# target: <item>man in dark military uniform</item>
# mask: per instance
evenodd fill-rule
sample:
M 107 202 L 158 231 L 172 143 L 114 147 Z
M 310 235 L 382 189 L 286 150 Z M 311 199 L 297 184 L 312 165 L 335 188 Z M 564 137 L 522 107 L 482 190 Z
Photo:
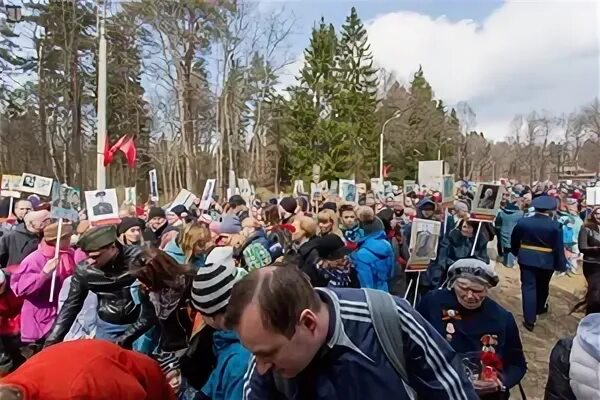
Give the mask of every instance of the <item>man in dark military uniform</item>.
M 560 223 L 552 218 L 552 214 L 557 208 L 557 199 L 546 195 L 535 197 L 531 204 L 535 211 L 534 215 L 520 219 L 512 232 L 511 245 L 511 251 L 517 257 L 521 272 L 521 285 L 524 319 L 523 325 L 531 332 L 534 328 L 537 315 L 547 312 L 547 302 L 549 291 L 549 284 L 554 271 L 564 272 L 567 268 L 564 250 L 562 229 Z
M 95 194 L 95 196 L 98 200 L 98 201 L 97 205 L 93 206 L 93 213 L 95 216 L 111 214 L 114 212 L 112 205 L 104 200 L 106 194 L 104 191 L 100 191 Z

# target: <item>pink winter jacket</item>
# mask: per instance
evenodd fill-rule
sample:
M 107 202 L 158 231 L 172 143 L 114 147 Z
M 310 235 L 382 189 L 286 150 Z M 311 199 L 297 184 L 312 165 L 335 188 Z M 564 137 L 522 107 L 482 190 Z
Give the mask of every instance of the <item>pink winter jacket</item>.
M 76 264 L 87 257 L 83 251 L 71 248 L 60 252 L 60 263 L 56 270 L 55 286 L 53 298 L 50 302 L 50 295 L 52 274 L 46 274 L 42 271 L 47 262 L 54 257 L 55 248 L 41 241 L 37 249 L 23 260 L 14 274 L 10 277 L 10 285 L 16 296 L 21 297 L 24 301 L 21 314 L 21 338 L 24 343 L 34 342 L 45 337 L 52 327 L 57 316 L 59 292 L 65 279 L 74 273 Z

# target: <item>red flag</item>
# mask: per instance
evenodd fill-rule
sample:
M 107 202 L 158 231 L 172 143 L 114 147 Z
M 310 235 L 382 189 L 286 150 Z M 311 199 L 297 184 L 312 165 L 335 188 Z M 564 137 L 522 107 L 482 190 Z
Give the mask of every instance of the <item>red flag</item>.
M 385 178 L 387 178 L 389 174 L 390 168 L 391 170 L 391 165 L 385 165 L 384 167 L 383 165 L 382 176 Z
M 104 167 L 108 166 L 112 161 L 116 152 L 121 151 L 125 155 L 129 167 L 134 169 L 137 155 L 137 149 L 136 149 L 133 137 L 125 135 L 120 137 L 116 143 L 111 147 L 109 143 L 108 138 L 106 140 L 104 156 Z

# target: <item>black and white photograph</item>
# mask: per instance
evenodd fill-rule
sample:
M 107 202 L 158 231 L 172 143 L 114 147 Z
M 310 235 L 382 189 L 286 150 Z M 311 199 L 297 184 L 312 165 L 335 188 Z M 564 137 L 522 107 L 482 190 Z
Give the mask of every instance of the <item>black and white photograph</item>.
M 4 197 L 8 197 L 19 198 L 20 194 L 22 178 L 20 175 L 3 175 L 0 187 L 0 194 Z
M 312 201 L 319 200 L 321 199 L 322 193 L 320 184 L 319 184 L 312 182 L 311 183 L 311 199 Z
M 491 210 L 495 209 L 496 200 L 498 196 L 499 189 L 499 185 L 487 184 L 482 184 L 478 186 L 477 196 L 478 200 L 475 208 L 480 209 L 487 209 Z
M 409 247 L 410 257 L 406 268 L 414 271 L 422 269 L 426 271 L 429 262 L 437 257 L 437 251 L 441 228 L 441 223 L 438 221 L 419 219 L 418 218 L 413 220 L 411 231 L 411 237 Z
M 116 191 L 115 189 L 104 189 L 106 190 L 86 191 L 85 194 L 86 203 L 89 216 L 89 220 L 93 222 L 106 219 L 118 218 L 118 203 Z
M 78 206 L 80 208 L 79 191 L 66 185 L 60 185 L 57 181 L 53 186 L 52 193 L 51 214 L 52 218 L 62 218 L 71 221 L 76 221 L 79 219 Z M 76 196 L 72 196 L 75 191 Z M 72 203 L 74 199 L 75 203 Z
M 455 179 L 453 174 L 448 175 L 444 175 L 442 178 L 442 185 L 441 183 L 442 191 L 442 203 L 449 203 L 454 201 L 454 186 L 455 184 L 454 179 Z
M 156 169 L 149 170 L 150 195 L 150 199 L 155 202 L 158 202 L 159 200 L 158 184 L 157 175 Z
M 295 197 L 298 197 L 306 193 L 304 187 L 304 181 L 302 180 L 295 180 L 294 182 L 294 186 L 293 193 Z
M 358 195 L 356 185 L 354 180 L 339 179 L 339 195 L 343 202 L 344 201 L 355 203 L 359 202 L 358 201 L 357 196 Z
M 21 190 L 28 193 L 32 193 L 44 196 L 50 196 L 52 191 L 53 179 L 33 174 L 23 173 L 21 177 Z
M 124 196 L 125 196 L 124 203 L 132 205 L 136 205 L 136 187 L 134 186 L 132 187 L 125 187 L 125 191 Z
M 410 193 L 415 191 L 416 183 L 416 181 L 412 180 L 404 180 L 403 183 L 403 193 L 406 195 Z
M 186 189 L 182 189 L 171 203 L 169 207 L 169 210 L 173 209 L 175 206 L 182 205 L 189 210 L 192 205 L 197 198 L 193 193 Z
M 203 210 L 209 210 L 211 203 L 212 196 L 213 194 L 216 181 L 216 179 L 208 179 L 206 182 L 201 199 L 200 205 L 200 209 Z
M 483 219 L 488 219 L 491 217 L 495 217 L 502 201 L 502 191 L 500 186 L 490 183 L 478 183 L 476 189 L 474 206 L 472 210 L 473 219 L 477 220 Z

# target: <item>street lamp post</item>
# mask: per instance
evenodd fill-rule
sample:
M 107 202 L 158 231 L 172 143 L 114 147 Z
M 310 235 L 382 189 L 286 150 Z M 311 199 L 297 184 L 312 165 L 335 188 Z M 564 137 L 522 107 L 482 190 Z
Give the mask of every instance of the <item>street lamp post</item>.
M 12 23 L 17 23 L 21 21 L 22 17 L 22 7 L 18 5 L 6 5 L 5 7 L 7 18 L 7 22 Z M 0 6 L 2 2 L 0 0 Z
M 386 120 L 382 126 L 381 132 L 380 135 L 380 156 L 379 163 L 380 179 L 383 179 L 383 155 L 384 135 L 385 129 L 388 123 L 395 119 L 401 117 L 403 112 L 401 110 L 397 110 L 391 117 Z

